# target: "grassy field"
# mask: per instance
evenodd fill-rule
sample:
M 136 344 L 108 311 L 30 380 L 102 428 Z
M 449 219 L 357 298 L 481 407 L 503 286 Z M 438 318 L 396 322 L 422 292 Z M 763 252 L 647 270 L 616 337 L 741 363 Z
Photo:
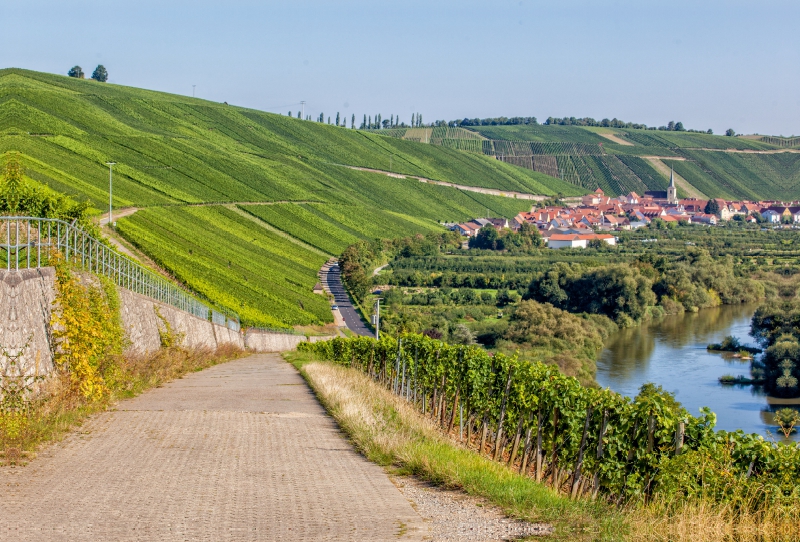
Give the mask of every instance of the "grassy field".
M 215 304 L 238 312 L 246 325 L 285 326 L 330 322 L 331 315 L 324 298 L 310 294 L 320 265 L 356 239 L 405 235 L 441 228 L 436 221 L 459 221 L 488 214 L 510 217 L 529 208 L 529 203 L 355 170 L 352 166 L 418 176 L 464 185 L 547 195 L 580 195 L 584 190 L 544 174 L 504 163 L 489 156 L 415 142 L 186 97 L 16 69 L 0 70 L 0 168 L 12 155 L 21 162 L 27 177 L 104 211 L 108 200 L 108 161 L 114 161 L 114 207 L 138 207 L 136 214 L 118 220 L 119 232 L 171 274 Z M 458 130 L 437 132 L 437 137 L 472 137 L 480 144 L 478 135 Z M 280 203 L 268 210 L 263 203 Z

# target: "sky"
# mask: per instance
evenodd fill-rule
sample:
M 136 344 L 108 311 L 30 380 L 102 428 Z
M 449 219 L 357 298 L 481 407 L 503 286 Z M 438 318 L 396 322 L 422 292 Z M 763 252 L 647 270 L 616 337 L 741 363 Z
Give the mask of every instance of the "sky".
M 789 136 L 800 133 L 800 1 L 702 1 L 470 0 L 306 0 L 280 1 L 86 0 L 70 1 L 4 0 L 0 44 L 0 65 L 63 74 L 77 63 L 88 76 L 99 63 L 107 68 L 111 83 L 175 93 L 279 113 L 296 112 L 304 99 L 306 114 L 332 116 L 397 115 L 408 124 L 412 113 L 421 113 L 424 122 L 495 116 L 578 117 L 615 118 L 659 127 L 672 120 L 694 129 Z

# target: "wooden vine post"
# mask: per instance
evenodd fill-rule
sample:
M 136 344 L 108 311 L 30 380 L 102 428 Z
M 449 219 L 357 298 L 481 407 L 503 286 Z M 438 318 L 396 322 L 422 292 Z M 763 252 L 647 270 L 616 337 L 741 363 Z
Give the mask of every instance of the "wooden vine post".
M 513 368 L 510 366 L 503 397 L 501 401 L 501 407 L 498 424 L 498 427 L 493 457 L 494 461 L 498 459 L 503 435 L 503 424 L 504 422 L 508 396 L 510 391 L 513 374 Z
M 577 496 L 581 475 L 581 470 L 586 442 L 588 434 L 589 426 L 593 410 L 590 406 L 587 410 L 583 431 L 579 447 L 577 459 L 573 474 L 573 480 L 571 490 L 571 498 L 575 498 Z
M 685 427 L 685 422 L 681 420 L 678 424 L 676 431 L 675 444 L 675 454 L 676 456 L 680 455 L 682 448 L 684 439 Z
M 536 455 L 536 481 L 541 482 L 543 475 L 542 471 L 543 465 L 543 448 L 542 444 L 543 436 L 543 417 L 541 407 L 537 414 L 537 425 L 536 448 L 535 457 Z
M 608 411 L 604 409 L 600 432 L 598 438 L 596 457 L 598 464 L 604 455 L 604 440 L 607 429 L 608 417 Z M 599 480 L 599 471 L 594 473 L 592 498 L 596 498 L 599 490 L 600 481 Z
M 559 418 L 559 408 L 555 406 L 553 414 L 553 438 L 551 454 L 551 467 L 552 469 L 551 482 L 557 491 L 558 489 L 557 485 L 558 477 L 557 454 L 557 442 Z
M 508 467 L 513 467 L 519 447 L 521 437 L 524 423 L 524 418 L 521 411 L 519 414 L 519 419 L 515 436 L 513 442 L 512 449 L 508 463 Z
M 533 417 L 533 412 L 529 414 L 528 427 L 526 431 L 524 443 L 523 448 L 523 456 L 520 465 L 519 473 L 522 474 L 526 473 L 527 466 L 530 456 L 532 441 L 531 443 L 532 429 L 530 423 Z

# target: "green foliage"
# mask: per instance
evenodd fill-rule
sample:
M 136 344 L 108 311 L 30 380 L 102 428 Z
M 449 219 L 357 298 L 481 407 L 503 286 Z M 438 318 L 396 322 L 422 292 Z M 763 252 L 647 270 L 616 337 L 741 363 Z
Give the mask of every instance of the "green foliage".
M 657 300 L 652 288 L 652 280 L 641 274 L 638 268 L 622 265 L 611 265 L 585 270 L 579 267 L 558 264 L 552 269 L 530 283 L 528 294 L 529 298 L 549 303 L 573 313 L 589 313 L 606 315 L 621 325 L 626 326 L 642 320 L 648 313 L 648 307 L 654 306 Z
M 524 358 L 556 364 L 563 374 L 577 377 L 582 383 L 593 383 L 595 369 L 594 362 L 611 330 L 617 328 L 612 323 L 602 326 L 582 317 L 554 307 L 548 303 L 542 304 L 529 299 L 518 304 L 510 318 L 510 323 L 501 340 L 497 341 L 498 349 L 508 354 L 516 352 Z
M 154 304 L 153 309 L 156 316 L 161 321 L 161 325 L 158 330 L 161 347 L 166 349 L 180 347 L 185 337 L 185 334 L 177 332 L 173 329 L 171 324 L 161 313 L 158 305 Z
M 101 64 L 96 67 L 92 74 L 91 79 L 92 79 L 98 82 L 107 82 L 108 78 L 108 73 L 105 67 Z
M 469 248 L 491 250 L 508 250 L 516 252 L 525 251 L 536 248 L 540 248 L 544 245 L 541 235 L 536 227 L 525 222 L 517 232 L 506 229 L 499 231 L 492 225 L 488 225 L 481 228 L 475 237 L 470 238 L 469 243 Z
M 541 442 L 541 467 L 536 479 L 562 473 L 584 476 L 587 481 L 596 480 L 598 491 L 615 502 L 648 498 L 657 495 L 708 500 L 756 510 L 782 505 L 787 497 L 796 498 L 795 474 L 800 471 L 800 446 L 769 443 L 759 436 L 734 432 L 714 431 L 715 415 L 705 408 L 697 417 L 690 415 L 671 395 L 654 386 L 645 386 L 634 400 L 609 391 L 583 387 L 574 379 L 563 375 L 550 366 L 499 353 L 493 356 L 474 346 L 449 345 L 420 335 L 403 335 L 396 339 L 385 336 L 379 342 L 369 338 L 345 339 L 300 344 L 299 349 L 362 371 L 422 407 L 434 396 L 441 400 L 442 410 L 434 416 L 442 423 L 463 404 L 468 432 L 486 427 L 494 457 L 514 463 L 512 444 L 514 434 L 539 435 L 527 443 Z M 741 502 L 736 486 L 758 491 L 757 501 Z M 508 435 L 510 439 L 492 443 L 492 435 Z M 516 457 L 537 452 L 535 447 L 522 449 Z M 536 468 L 536 455 L 530 455 L 528 469 Z M 559 477 L 555 487 L 561 487 L 565 478 Z
M 26 178 L 21 163 L 13 156 L 6 161 L 3 177 L 0 181 L 0 215 L 27 216 L 47 218 L 55 218 L 71 222 L 76 221 L 80 226 L 89 231 L 96 234 L 96 229 L 89 219 L 88 208 L 88 202 L 79 203 L 63 195 L 55 193 L 46 187 Z
M 460 246 L 460 236 L 454 232 L 430 233 L 424 236 L 418 234 L 412 237 L 390 240 L 386 239 L 369 242 L 362 241 L 348 247 L 342 254 L 339 259 L 342 272 L 342 279 L 349 292 L 359 301 L 364 299 L 372 282 L 371 270 L 385 263 L 395 256 L 400 255 L 404 257 L 416 257 L 431 256 L 437 254 L 440 250 Z
M 101 279 L 100 287 L 82 282 L 73 272 L 65 260 L 56 255 L 49 260 L 55 266 L 57 287 L 56 308 L 52 316 L 53 339 L 56 345 L 54 359 L 60 371 L 69 376 L 71 391 L 88 400 L 99 400 L 107 394 L 106 371 L 112 366 L 111 358 L 122 353 L 124 334 L 119 313 L 119 301 L 115 287 L 110 281 Z
M 83 72 L 81 67 L 77 65 L 76 65 L 69 69 L 67 76 L 68 75 L 70 77 L 83 79 L 84 77 L 84 72 Z

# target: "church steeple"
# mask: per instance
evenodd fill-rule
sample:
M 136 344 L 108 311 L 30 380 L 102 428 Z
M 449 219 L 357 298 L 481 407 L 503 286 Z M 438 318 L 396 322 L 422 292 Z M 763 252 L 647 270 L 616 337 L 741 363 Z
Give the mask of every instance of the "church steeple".
M 677 204 L 677 192 L 674 179 L 674 171 L 671 166 L 670 178 L 670 182 L 667 191 L 667 199 L 668 203 L 673 204 Z

